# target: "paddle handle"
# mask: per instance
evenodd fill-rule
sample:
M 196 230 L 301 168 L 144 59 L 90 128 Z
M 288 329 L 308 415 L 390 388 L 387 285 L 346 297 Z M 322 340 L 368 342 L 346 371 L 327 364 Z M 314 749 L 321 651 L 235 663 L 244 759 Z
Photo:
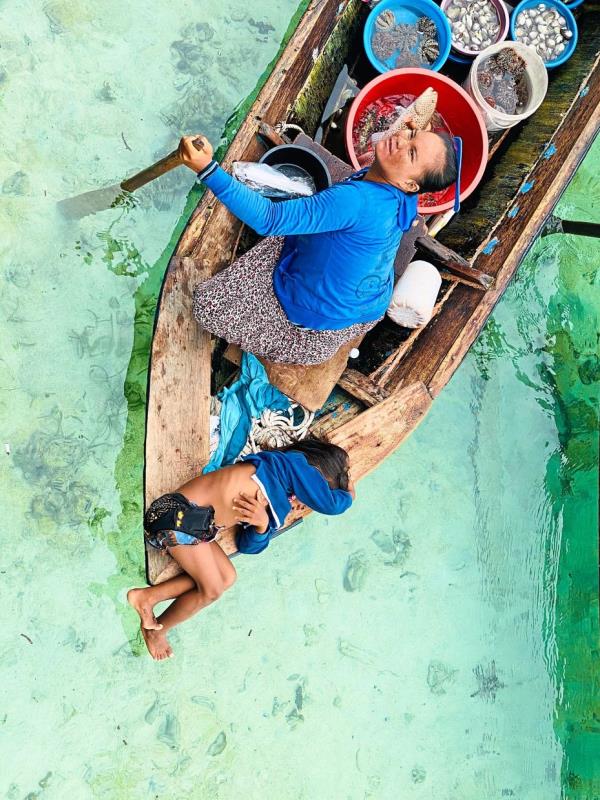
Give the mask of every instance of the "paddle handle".
M 131 177 L 124 180 L 119 186 L 125 191 L 132 192 L 144 185 L 152 181 L 176 167 L 183 164 L 178 150 L 174 150 L 154 164 Z M 201 138 L 197 138 L 193 142 L 194 147 L 200 151 L 204 149 L 203 143 Z

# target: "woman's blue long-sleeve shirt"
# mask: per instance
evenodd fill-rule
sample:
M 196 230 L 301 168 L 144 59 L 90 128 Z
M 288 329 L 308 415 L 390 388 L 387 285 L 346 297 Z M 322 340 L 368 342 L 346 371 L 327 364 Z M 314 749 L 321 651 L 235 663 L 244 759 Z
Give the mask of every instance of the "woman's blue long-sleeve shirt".
M 383 316 L 390 302 L 394 280 L 393 264 L 402 235 L 411 225 L 417 214 L 417 195 L 407 194 L 390 185 L 366 180 L 349 180 L 309 197 L 276 203 L 251 190 L 232 177 L 213 161 L 197 176 L 232 213 L 260 234 L 267 236 L 285 236 L 285 244 L 273 276 L 274 291 L 289 320 L 298 325 L 315 330 L 340 329 L 356 323 L 371 322 Z

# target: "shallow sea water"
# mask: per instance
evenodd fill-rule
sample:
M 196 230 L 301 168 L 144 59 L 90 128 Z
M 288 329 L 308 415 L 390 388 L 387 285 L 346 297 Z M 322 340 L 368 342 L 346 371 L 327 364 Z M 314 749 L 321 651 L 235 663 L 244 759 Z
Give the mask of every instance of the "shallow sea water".
M 8 798 L 219 798 L 327 799 L 544 800 L 600 797 L 591 730 L 592 647 L 597 638 L 597 501 L 600 287 L 598 241 L 555 234 L 538 240 L 476 345 L 415 436 L 359 487 L 359 501 L 342 519 L 311 518 L 257 558 L 237 558 L 238 583 L 220 602 L 172 634 L 176 659 L 156 665 L 146 655 L 124 595 L 144 574 L 140 524 L 145 371 L 154 305 L 162 273 L 193 177 L 180 171 L 141 191 L 137 204 L 72 222 L 56 213 L 57 200 L 118 180 L 172 149 L 180 132 L 201 129 L 217 142 L 226 120 L 274 56 L 297 2 L 212 4 L 175 1 L 168 9 L 161 4 L 23 3 L 0 8 L 0 123 L 8 145 L 0 155 L 0 399 L 3 532 L 9 543 L 1 553 L 5 645 L 0 653 L 2 757 L 0 796 Z M 557 209 L 565 218 L 598 220 L 599 139 Z

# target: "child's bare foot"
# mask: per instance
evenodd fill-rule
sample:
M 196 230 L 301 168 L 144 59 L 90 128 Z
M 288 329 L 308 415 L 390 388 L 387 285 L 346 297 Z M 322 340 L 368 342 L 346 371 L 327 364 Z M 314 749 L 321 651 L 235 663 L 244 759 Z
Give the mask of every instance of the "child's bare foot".
M 163 627 L 157 620 L 153 612 L 153 605 L 149 603 L 147 597 L 148 589 L 139 588 L 130 590 L 127 594 L 127 599 L 130 605 L 136 610 L 140 617 L 142 629 L 159 631 Z
M 161 631 L 145 629 L 142 625 L 141 631 L 150 655 L 156 660 L 163 660 L 175 656 L 169 644 L 165 633 Z

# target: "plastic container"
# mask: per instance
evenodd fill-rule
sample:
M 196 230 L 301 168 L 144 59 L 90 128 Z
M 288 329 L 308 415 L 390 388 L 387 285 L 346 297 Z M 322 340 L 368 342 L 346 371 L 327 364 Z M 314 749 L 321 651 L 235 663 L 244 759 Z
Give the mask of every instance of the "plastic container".
M 351 106 L 346 125 L 346 146 L 349 157 L 356 170 L 360 167 L 352 142 L 352 133 L 355 122 L 366 107 L 377 99 L 391 95 L 408 93 L 417 96 L 430 86 L 438 92 L 438 102 L 437 107 L 453 134 L 461 137 L 463 141 L 463 160 L 460 185 L 460 201 L 464 200 L 474 191 L 481 179 L 486 168 L 488 155 L 488 136 L 483 118 L 474 100 L 456 83 L 446 76 L 423 69 L 399 69 L 379 76 L 364 87 Z M 419 214 L 436 214 L 454 208 L 455 186 L 447 188 L 436 206 L 418 206 Z
M 416 24 L 420 17 L 427 16 L 435 23 L 437 29 L 439 48 L 439 56 L 426 70 L 439 71 L 447 59 L 451 45 L 451 32 L 447 18 L 438 5 L 430 0 L 382 0 L 373 9 L 367 18 L 363 33 L 363 41 L 366 54 L 373 67 L 380 73 L 384 73 L 393 69 L 398 51 L 386 62 L 380 61 L 374 53 L 371 44 L 372 37 L 376 29 L 376 19 L 383 11 L 390 10 L 394 12 L 398 24 Z
M 299 145 L 289 144 L 275 146 L 269 150 L 260 158 L 259 163 L 265 163 L 274 168 L 282 168 L 281 171 L 291 177 L 310 176 L 314 182 L 317 192 L 328 188 L 332 185 L 331 175 L 325 163 L 317 154 L 306 148 Z
M 484 118 L 486 127 L 490 131 L 495 131 L 511 128 L 533 114 L 541 104 L 546 94 L 548 85 L 548 75 L 543 61 L 534 49 L 519 42 L 504 42 L 489 47 L 477 56 L 472 65 L 464 84 L 465 88 L 474 100 Z M 485 100 L 480 90 L 476 77 L 478 68 L 482 61 L 494 54 L 511 48 L 526 61 L 527 78 L 529 86 L 529 99 L 525 108 L 521 113 L 514 115 L 506 114 L 491 107 Z
M 451 50 L 451 51 L 448 57 L 448 61 L 458 64 L 466 65 L 470 65 L 473 61 L 473 57 L 469 58 L 461 56 Z
M 500 30 L 498 35 L 494 44 L 500 43 L 506 39 L 509 31 L 509 13 L 504 3 L 500 0 L 489 0 L 497 12 L 500 24 Z M 452 49 L 455 53 L 464 58 L 465 56 L 473 58 L 477 56 L 482 51 L 476 50 L 471 50 L 461 46 L 452 39 L 451 44 Z M 441 7 L 444 12 L 453 0 L 442 0 Z
M 426 325 L 431 319 L 436 300 L 442 283 L 442 278 L 436 267 L 429 262 L 421 260 L 410 262 L 396 283 L 387 314 L 395 323 L 403 327 L 412 329 Z
M 511 38 L 515 41 L 519 41 L 516 37 L 516 20 L 519 14 L 525 9 L 535 7 L 542 1 L 549 8 L 556 8 L 561 15 L 565 18 L 567 24 L 573 35 L 570 40 L 565 40 L 565 49 L 559 57 L 550 61 L 544 62 L 547 69 L 551 69 L 559 66 L 565 63 L 572 55 L 576 47 L 578 39 L 578 28 L 575 18 L 570 10 L 575 4 L 571 4 L 569 7 L 559 0 L 522 0 L 514 9 L 511 15 L 510 22 L 510 32 Z

